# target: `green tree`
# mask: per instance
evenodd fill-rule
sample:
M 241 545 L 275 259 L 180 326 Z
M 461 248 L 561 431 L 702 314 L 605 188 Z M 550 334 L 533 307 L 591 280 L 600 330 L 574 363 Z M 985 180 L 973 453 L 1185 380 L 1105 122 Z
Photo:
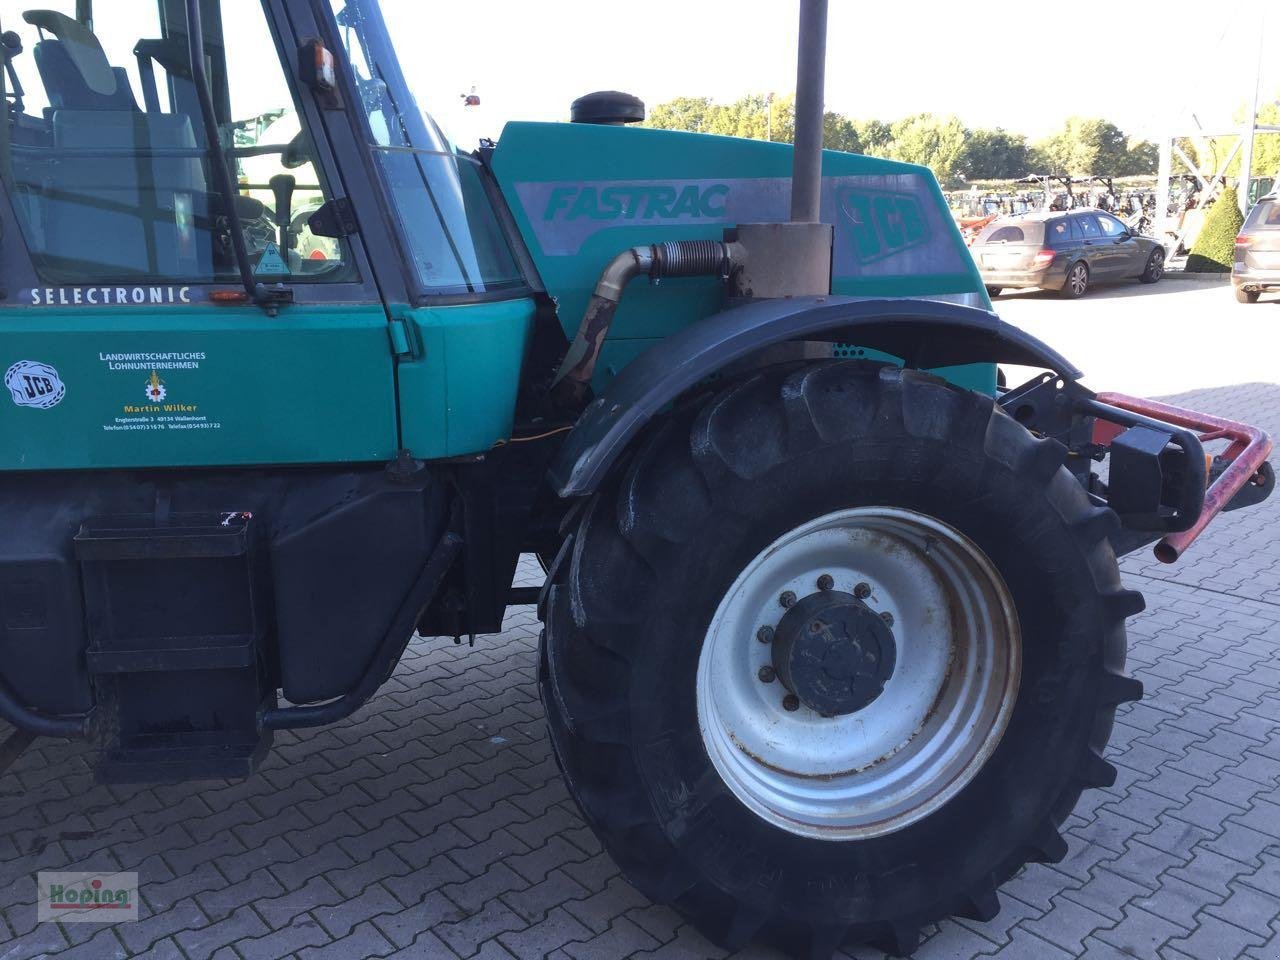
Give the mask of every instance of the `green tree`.
M 720 109 L 708 97 L 678 97 L 654 106 L 648 113 L 644 126 L 661 129 L 670 129 L 697 132 L 706 132 L 713 114 Z
M 765 140 L 770 133 L 772 139 L 785 141 L 791 139 L 792 111 L 789 98 L 774 98 L 771 105 L 767 95 L 749 95 L 729 104 L 717 108 L 706 131 L 715 134 Z
M 834 112 L 829 111 L 823 114 L 823 143 L 826 148 L 851 153 L 861 153 L 863 148 L 855 123 L 844 116 Z
M 1157 145 L 1149 141 L 1139 140 L 1129 140 L 1125 161 L 1121 170 L 1117 175 L 1127 176 L 1150 175 L 1156 173 L 1158 167 L 1159 151 Z
M 1098 118 L 1077 117 L 1069 117 L 1061 131 L 1036 143 L 1033 154 L 1033 161 L 1043 172 L 1077 174 L 1119 175 L 1129 166 L 1129 146 L 1126 136 L 1116 125 Z
M 1205 272 L 1222 273 L 1231 271 L 1234 254 L 1234 242 L 1243 224 L 1243 218 L 1239 210 L 1237 194 L 1235 188 L 1225 188 L 1207 212 L 1205 221 L 1188 258 L 1186 268 L 1187 272 Z
M 1255 135 L 1253 161 L 1251 167 L 1252 176 L 1274 176 L 1280 172 L 1280 133 L 1260 133 Z M 1280 126 L 1280 90 L 1267 106 L 1260 108 L 1257 120 L 1258 124 Z
M 1010 133 L 1000 128 L 971 130 L 966 144 L 967 176 L 973 179 L 1015 179 L 1030 173 L 1030 151 L 1025 136 Z
M 957 117 L 922 113 L 897 120 L 891 127 L 892 141 L 888 153 L 890 158 L 930 167 L 941 184 L 946 184 L 955 181 L 964 174 L 966 129 Z
M 868 156 L 887 157 L 893 140 L 891 125 L 879 120 L 858 120 L 852 122 L 854 130 L 857 135 L 863 152 Z
M 1280 172 L 1280 133 L 1255 133 L 1251 171 L 1251 177 L 1271 177 Z M 1280 91 L 1267 104 L 1259 108 L 1257 123 L 1263 125 L 1280 125 L 1280 105 L 1277 101 Z M 1219 156 L 1225 158 L 1235 146 L 1237 138 L 1233 136 L 1213 139 L 1206 149 Z M 1226 169 L 1227 176 L 1239 178 L 1242 160 L 1238 152 Z M 1235 112 L 1233 119 L 1241 127 L 1244 122 L 1246 108 L 1242 107 Z
M 790 143 L 794 141 L 794 95 L 774 96 L 763 94 L 751 94 L 729 104 L 717 104 L 707 97 L 681 97 L 656 105 L 650 112 L 644 126 L 662 129 L 673 129 Z M 827 148 L 849 152 L 859 152 L 861 143 L 856 125 L 843 115 L 828 111 L 823 118 L 824 144 Z

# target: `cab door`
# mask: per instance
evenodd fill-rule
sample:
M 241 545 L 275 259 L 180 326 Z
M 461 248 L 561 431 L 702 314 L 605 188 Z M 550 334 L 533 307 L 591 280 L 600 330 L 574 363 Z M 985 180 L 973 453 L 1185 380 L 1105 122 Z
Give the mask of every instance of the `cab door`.
M 185 4 L 164 0 L 152 6 L 101 4 L 91 25 L 77 20 L 74 0 L 50 4 L 33 25 L 23 20 L 23 3 L 0 0 L 0 23 L 19 32 L 26 55 L 13 59 L 25 96 L 10 109 L 1 167 L 6 197 L 0 208 L 6 300 L 0 308 L 0 370 L 6 371 L 7 401 L 0 395 L 0 469 L 298 464 L 391 459 L 397 448 L 394 371 L 386 314 L 360 237 L 322 237 L 309 227 L 312 214 L 342 194 L 331 153 L 312 123 L 316 105 L 294 81 L 297 40 L 258 3 L 203 1 L 203 36 L 219 145 L 211 149 L 190 67 Z M 255 281 L 291 291 L 293 301 L 270 311 L 249 301 L 239 281 L 231 232 L 238 219 Z M 230 200 L 219 190 L 214 166 L 220 155 L 230 164 L 237 189 Z M 27 376 L 54 386 L 41 396 L 27 396 Z

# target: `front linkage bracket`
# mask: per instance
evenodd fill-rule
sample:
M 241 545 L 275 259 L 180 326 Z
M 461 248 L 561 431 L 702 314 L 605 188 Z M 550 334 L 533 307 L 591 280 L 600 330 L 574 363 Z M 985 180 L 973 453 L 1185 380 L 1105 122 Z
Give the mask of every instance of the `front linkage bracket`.
M 1274 472 L 1265 459 L 1271 448 L 1270 437 L 1256 428 L 1162 403 L 1118 394 L 1094 394 L 1075 380 L 1049 371 L 999 395 L 999 403 L 1010 415 L 1034 433 L 1057 440 L 1068 449 L 1068 466 L 1097 503 L 1110 507 L 1120 518 L 1121 528 L 1111 539 L 1118 556 L 1157 541 L 1154 554 L 1162 562 L 1173 563 L 1217 514 L 1264 500 L 1274 486 Z M 1212 440 L 1229 440 L 1228 449 L 1210 463 L 1202 445 Z M 1093 462 L 1109 461 L 1105 480 L 1092 469 Z

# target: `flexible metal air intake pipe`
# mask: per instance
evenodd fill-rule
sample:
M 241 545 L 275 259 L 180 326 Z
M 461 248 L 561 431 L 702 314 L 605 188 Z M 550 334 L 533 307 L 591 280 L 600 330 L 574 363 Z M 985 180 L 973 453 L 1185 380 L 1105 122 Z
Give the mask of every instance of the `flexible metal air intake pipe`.
M 602 346 L 626 286 L 634 278 L 646 274 L 653 283 L 666 278 L 715 275 L 726 278 L 733 267 L 742 263 L 745 257 L 745 249 L 739 243 L 708 240 L 687 240 L 633 247 L 621 252 L 606 265 L 589 300 L 577 333 L 557 373 L 552 390 L 553 399 L 562 404 L 577 404 L 586 396 Z

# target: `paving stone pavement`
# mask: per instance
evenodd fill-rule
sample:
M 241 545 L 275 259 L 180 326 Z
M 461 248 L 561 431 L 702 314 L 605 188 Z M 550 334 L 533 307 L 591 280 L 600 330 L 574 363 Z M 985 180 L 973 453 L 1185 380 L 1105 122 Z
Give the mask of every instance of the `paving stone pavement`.
M 93 785 L 82 745 L 40 740 L 0 782 L 0 960 L 34 957 L 212 960 L 352 960 L 369 957 L 515 960 L 692 960 L 724 957 L 669 909 L 650 904 L 626 883 L 577 816 L 550 757 L 534 681 L 538 625 L 532 608 L 517 608 L 499 636 L 479 638 L 473 651 L 439 638 L 415 639 L 392 679 L 357 716 L 334 727 L 282 734 L 259 775 L 244 782 L 129 787 Z M 1001 913 L 993 922 L 947 921 L 929 930 L 919 960 L 978 958 L 1280 959 L 1280 506 L 1279 500 L 1221 519 L 1180 564 L 1169 568 L 1137 554 L 1123 561 L 1127 581 L 1147 595 L 1148 611 L 1130 622 L 1130 668 L 1146 684 L 1146 699 L 1120 710 L 1108 755 L 1120 772 L 1114 787 L 1088 792 L 1066 826 L 1070 854 L 1056 866 L 1031 865 L 1003 887 Z M 140 921 L 107 926 L 35 924 L 34 873 L 40 869 L 138 870 L 142 880 Z M 1252 384 L 1174 398 L 1213 412 L 1251 419 L 1280 436 L 1280 386 Z M 768 960 L 779 955 L 752 947 L 737 957 Z M 537 569 L 525 562 L 520 582 L 536 583 Z M 879 951 L 856 948 L 849 957 L 880 958 Z

